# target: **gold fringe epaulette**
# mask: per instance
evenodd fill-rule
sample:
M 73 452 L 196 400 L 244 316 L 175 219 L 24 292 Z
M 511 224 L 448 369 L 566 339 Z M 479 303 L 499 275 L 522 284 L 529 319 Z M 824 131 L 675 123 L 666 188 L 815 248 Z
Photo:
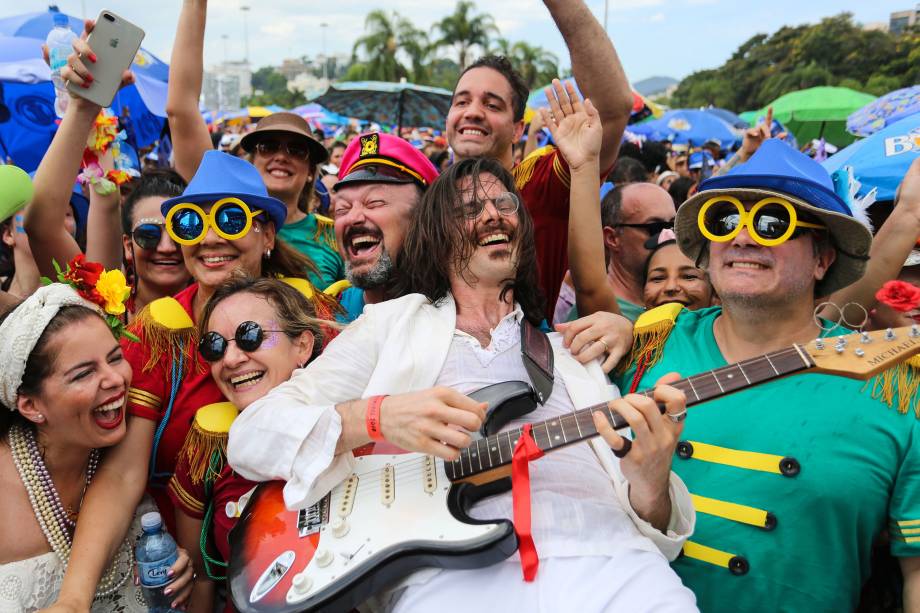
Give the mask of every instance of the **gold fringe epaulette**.
M 644 312 L 638 317 L 634 325 L 634 342 L 631 350 L 617 368 L 617 372 L 621 374 L 641 362 L 642 368 L 647 369 L 651 367 L 661 359 L 663 348 L 678 316 L 684 307 L 678 303 L 668 303 Z
M 179 302 L 171 297 L 164 297 L 151 302 L 137 314 L 131 328 L 141 339 L 148 351 L 148 359 L 142 370 L 148 372 L 165 357 L 171 358 L 175 349 L 185 357 L 186 369 L 194 362 L 193 353 L 197 340 L 197 331 L 191 318 Z
M 239 412 L 231 402 L 220 402 L 204 406 L 197 411 L 192 425 L 187 435 L 179 456 L 187 458 L 189 469 L 189 476 L 192 483 L 196 485 L 201 483 L 206 479 L 212 482 L 218 477 L 226 462 L 229 429 Z
M 872 398 L 882 401 L 890 407 L 897 409 L 899 413 L 904 414 L 913 411 L 916 417 L 920 420 L 920 400 L 917 395 L 920 390 L 920 354 L 882 372 L 871 380 L 871 394 Z
M 552 146 L 548 145 L 535 150 L 511 170 L 514 178 L 516 187 L 521 190 L 531 179 L 537 163 L 541 158 L 552 153 L 556 148 Z
M 334 229 L 334 220 L 330 218 L 314 213 L 316 219 L 317 225 L 316 231 L 314 233 L 313 239 L 318 242 L 324 242 L 333 249 L 337 251 L 337 246 Z

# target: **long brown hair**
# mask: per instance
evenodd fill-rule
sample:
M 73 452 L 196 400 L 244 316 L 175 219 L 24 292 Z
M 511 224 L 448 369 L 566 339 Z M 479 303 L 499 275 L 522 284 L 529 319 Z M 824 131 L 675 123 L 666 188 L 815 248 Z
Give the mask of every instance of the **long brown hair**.
M 423 294 L 434 304 L 446 297 L 450 289 L 450 277 L 453 272 L 466 270 L 476 246 L 466 230 L 466 219 L 462 213 L 463 191 L 459 186 L 464 178 L 472 178 L 474 190 L 478 188 L 479 177 L 483 174 L 492 175 L 500 181 L 506 190 L 523 202 L 515 186 L 513 177 L 497 160 L 490 158 L 469 158 L 454 164 L 441 174 L 425 193 L 419 205 L 415 207 L 405 242 L 397 260 L 397 280 L 394 290 L 395 297 L 417 292 Z M 533 221 L 523 203 L 518 210 L 518 223 L 514 239 L 517 244 L 518 263 L 514 279 L 509 279 L 503 290 L 502 298 L 510 291 L 530 322 L 538 326 L 543 319 L 545 299 L 540 289 L 538 281 Z

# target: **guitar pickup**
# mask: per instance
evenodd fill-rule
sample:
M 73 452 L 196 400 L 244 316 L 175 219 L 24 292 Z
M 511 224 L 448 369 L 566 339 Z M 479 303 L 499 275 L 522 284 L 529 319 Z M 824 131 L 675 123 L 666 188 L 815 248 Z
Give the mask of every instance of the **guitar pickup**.
M 423 471 L 423 487 L 425 492 L 432 495 L 435 491 L 437 486 L 437 477 L 436 464 L 433 456 L 425 456 Z
M 358 486 L 359 479 L 357 475 L 353 474 L 342 484 L 342 496 L 337 509 L 338 516 L 344 518 L 348 516 L 352 511 Z
M 395 469 L 392 464 L 386 464 L 382 470 L 381 488 L 382 502 L 383 505 L 388 506 L 392 504 L 395 499 Z

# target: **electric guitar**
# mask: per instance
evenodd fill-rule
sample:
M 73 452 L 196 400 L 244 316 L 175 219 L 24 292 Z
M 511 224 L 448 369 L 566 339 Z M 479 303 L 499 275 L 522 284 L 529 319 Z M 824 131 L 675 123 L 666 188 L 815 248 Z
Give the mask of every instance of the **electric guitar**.
M 415 571 L 427 567 L 467 569 L 492 565 L 512 555 L 518 543 L 510 520 L 477 521 L 466 513 L 477 500 L 509 488 L 512 453 L 522 429 L 516 429 L 476 439 L 454 462 L 416 453 L 357 456 L 355 471 L 312 508 L 292 512 L 284 506 L 281 481 L 259 485 L 231 534 L 230 587 L 233 603 L 242 612 L 348 611 Z M 899 329 L 826 338 L 791 347 L 690 377 L 671 384 L 685 392 L 689 406 L 795 373 L 812 372 L 866 379 L 920 352 L 920 328 L 916 325 Z M 625 420 L 605 403 L 532 424 L 532 436 L 544 453 L 597 436 L 591 413 L 605 410 L 616 430 L 628 426 Z M 490 402 L 491 410 L 507 398 L 516 416 L 527 411 L 526 382 L 509 382 L 487 387 L 473 395 Z M 640 393 L 651 397 L 652 389 Z

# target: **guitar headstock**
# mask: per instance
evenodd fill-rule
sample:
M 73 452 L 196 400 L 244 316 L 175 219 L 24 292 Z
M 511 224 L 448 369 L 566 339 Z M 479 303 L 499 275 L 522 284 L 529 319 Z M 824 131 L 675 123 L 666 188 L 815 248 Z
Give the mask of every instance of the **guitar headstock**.
M 920 326 L 914 325 L 892 329 L 869 332 L 855 332 L 845 335 L 817 339 L 800 346 L 810 356 L 817 366 L 816 371 L 850 378 L 867 379 L 920 353 Z

